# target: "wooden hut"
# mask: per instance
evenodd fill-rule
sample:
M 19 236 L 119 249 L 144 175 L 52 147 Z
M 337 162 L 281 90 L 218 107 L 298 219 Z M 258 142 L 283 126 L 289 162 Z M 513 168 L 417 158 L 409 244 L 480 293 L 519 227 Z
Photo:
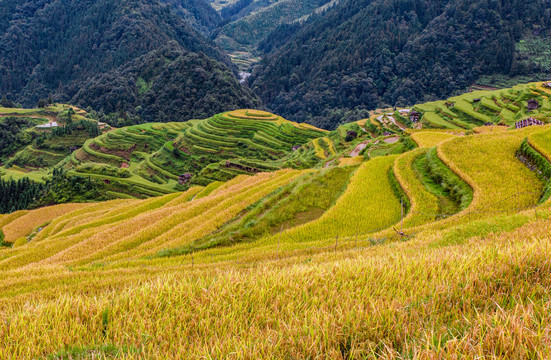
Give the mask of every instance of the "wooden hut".
M 410 121 L 415 123 L 419 121 L 420 119 L 420 113 L 414 110 L 412 110 L 409 115 L 410 115 Z
M 527 103 L 527 109 L 530 110 L 534 110 L 538 109 L 539 105 L 539 103 L 538 101 L 534 99 L 529 99 Z
M 515 123 L 515 128 L 518 129 L 523 128 L 529 126 L 537 126 L 544 125 L 544 123 L 532 117 L 529 117 L 529 118 L 519 121 Z
M 292 151 L 296 151 L 300 149 L 301 147 L 301 145 L 295 145 L 294 147 L 293 145 Z
M 472 100 L 474 101 L 472 102 L 477 103 L 481 101 L 481 98 L 476 98 Z
M 178 177 L 178 182 L 183 185 L 187 183 L 191 180 L 192 176 L 189 172 L 186 172 Z
M 358 136 L 357 132 L 352 130 L 348 130 L 350 131 L 347 131 L 346 139 L 345 140 L 347 141 L 351 141 L 357 138 Z

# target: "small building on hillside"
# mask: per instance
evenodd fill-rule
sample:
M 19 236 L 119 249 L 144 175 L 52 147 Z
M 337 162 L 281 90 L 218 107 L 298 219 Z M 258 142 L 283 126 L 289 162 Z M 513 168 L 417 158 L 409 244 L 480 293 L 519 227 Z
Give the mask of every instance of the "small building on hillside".
M 55 121 L 51 121 L 47 124 L 41 125 L 37 125 L 36 128 L 41 129 L 48 129 L 55 128 L 59 126 L 57 122 Z
M 387 131 L 388 132 L 384 132 L 383 135 L 384 136 L 389 136 L 394 135 L 392 133 Z
M 492 126 L 495 125 L 491 122 L 487 122 L 483 125 L 486 126 Z
M 345 140 L 347 141 L 351 141 L 357 138 L 358 136 L 357 132 L 352 130 L 348 130 L 350 131 L 347 131 L 346 139 Z
M 523 128 L 529 126 L 535 126 L 544 125 L 544 123 L 532 117 L 529 117 L 529 118 L 519 121 L 515 123 L 515 128 L 518 129 Z
M 178 177 L 178 182 L 183 185 L 187 183 L 191 180 L 192 176 L 189 172 L 186 172 Z
M 420 113 L 414 110 L 413 110 L 409 113 L 410 117 L 410 121 L 415 123 L 419 121 L 420 119 Z
M 539 102 L 537 100 L 533 99 L 529 99 L 527 103 L 527 109 L 530 110 L 535 110 L 539 108 Z
M 472 100 L 474 101 L 472 102 L 477 103 L 481 101 L 481 98 L 476 98 Z
M 541 85 L 544 87 L 551 88 L 551 82 L 546 82 Z
M 293 145 L 292 151 L 296 151 L 300 149 L 301 147 L 301 145 L 295 145 L 294 147 Z
M 455 103 L 450 101 L 446 101 L 445 105 L 449 108 L 453 108 L 455 105 Z

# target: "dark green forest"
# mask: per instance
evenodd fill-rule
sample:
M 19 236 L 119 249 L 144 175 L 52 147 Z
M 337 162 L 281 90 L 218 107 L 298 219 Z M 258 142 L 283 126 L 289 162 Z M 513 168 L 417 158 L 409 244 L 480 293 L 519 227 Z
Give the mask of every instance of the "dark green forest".
M 361 111 L 389 105 L 405 106 L 428 100 L 444 98 L 464 90 L 477 81 L 480 76 L 496 73 L 512 76 L 542 72 L 530 62 L 517 61 L 515 45 L 524 35 L 548 36 L 551 23 L 551 3 L 547 0 L 510 1 L 480 0 L 347 0 L 330 10 L 323 16 L 315 17 L 301 26 L 281 27 L 261 44 L 263 50 L 272 51 L 257 68 L 251 80 L 251 86 L 269 109 L 292 120 L 303 121 L 326 128 L 333 128 L 340 122 L 352 120 L 347 118 L 347 110 Z M 288 33 L 297 32 L 289 38 Z
M 122 111 L 128 112 L 149 122 L 165 122 L 196 118 L 205 118 L 221 112 L 242 108 L 261 108 L 263 103 L 246 87 L 241 86 L 235 79 L 229 68 L 202 53 L 194 53 L 183 50 L 175 42 L 171 42 L 161 49 L 151 52 L 120 68 L 84 81 L 81 89 L 70 102 L 82 106 L 90 106 L 102 114 L 118 113 Z M 105 120 L 115 126 L 111 121 Z
M 216 113 L 237 108 L 264 108 L 292 120 L 331 129 L 344 122 L 364 117 L 370 109 L 389 106 L 405 106 L 420 102 L 448 97 L 466 90 L 482 78 L 487 86 L 494 77 L 502 83 L 508 79 L 539 80 L 551 74 L 551 67 L 544 56 L 535 62 L 532 55 L 540 44 L 546 48 L 551 31 L 551 0 L 343 0 L 323 11 L 309 14 L 287 24 L 288 11 L 275 11 L 276 0 L 236 1 L 217 12 L 204 0 L 37 0 L 5 0 L 0 3 L 0 15 L 5 20 L 0 23 L 0 95 L 28 107 L 50 96 L 57 102 L 68 102 L 96 111 L 100 119 L 116 125 L 128 125 L 150 121 L 178 121 L 207 117 Z M 259 45 L 249 56 L 264 59 L 252 68 L 247 87 L 236 80 L 237 68 L 213 40 L 230 28 L 233 38 L 229 42 L 245 39 Z M 329 0 L 314 0 L 314 7 L 326 4 Z M 255 15 L 255 21 L 243 21 L 250 13 Z M 528 45 L 519 46 L 521 40 L 530 40 Z
M 33 182 L 28 178 L 23 178 L 19 180 L 8 180 L 0 179 L 0 214 L 5 214 L 20 210 L 31 209 L 39 207 L 70 202 L 79 202 L 107 200 L 108 198 L 105 193 L 105 186 L 101 181 L 79 176 L 68 176 L 64 170 L 59 168 L 53 170 L 52 178 L 44 183 Z
M 34 1 L 20 0 L 3 0 L 0 5 L 0 14 L 3 20 L 0 26 L 0 94 L 16 102 L 28 107 L 51 95 L 56 102 L 68 102 L 74 99 L 84 106 L 93 106 L 98 110 L 103 109 L 107 112 L 122 110 L 133 113 L 136 107 L 155 106 L 155 116 L 144 115 L 151 121 L 172 113 L 175 107 L 196 104 L 196 109 L 173 114 L 179 116 L 204 114 L 220 107 L 213 99 L 226 106 L 255 106 L 259 100 L 239 84 L 234 73 L 236 71 L 229 58 L 201 33 L 215 27 L 222 18 L 203 0 L 85 0 L 81 1 L 47 0 Z M 185 89 L 186 104 L 176 99 L 172 100 L 164 107 L 165 99 L 174 97 L 174 86 Z M 172 58 L 162 59 L 167 47 L 181 55 L 179 60 Z M 144 78 L 156 91 L 146 94 L 147 84 L 137 82 L 138 78 Z M 97 81 L 107 80 L 110 87 L 107 91 Z M 172 79 L 166 80 L 167 72 L 172 72 Z M 155 82 L 154 76 L 160 76 L 159 81 Z M 162 66 L 158 61 L 167 61 Z

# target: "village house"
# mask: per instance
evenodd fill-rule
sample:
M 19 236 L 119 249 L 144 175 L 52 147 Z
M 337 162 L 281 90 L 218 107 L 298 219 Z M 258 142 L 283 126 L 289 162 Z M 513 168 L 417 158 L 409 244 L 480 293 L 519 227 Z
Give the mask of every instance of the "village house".
M 529 117 L 529 118 L 519 121 L 515 123 L 515 128 L 518 129 L 523 128 L 529 126 L 533 126 L 544 125 L 544 123 L 532 117 Z
M 192 176 L 189 172 L 186 172 L 178 177 L 178 182 L 183 185 L 187 183 L 191 180 Z
M 539 105 L 539 103 L 538 101 L 534 99 L 529 99 L 527 103 L 527 109 L 530 110 L 534 110 L 538 109 Z
M 420 117 L 421 114 L 418 112 L 414 110 L 413 109 L 410 113 L 410 121 L 415 123 L 419 121 Z

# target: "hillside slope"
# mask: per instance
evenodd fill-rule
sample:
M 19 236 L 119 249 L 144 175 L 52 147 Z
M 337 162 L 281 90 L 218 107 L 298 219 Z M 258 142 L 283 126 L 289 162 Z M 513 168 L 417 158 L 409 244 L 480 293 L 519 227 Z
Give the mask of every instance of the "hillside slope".
M 162 55 L 162 50 L 168 46 L 174 51 L 198 57 L 193 64 L 184 61 L 178 66 L 172 65 L 172 77 L 160 79 L 154 93 L 149 93 L 149 98 L 169 96 L 177 89 L 189 91 L 187 96 L 197 103 L 204 102 L 203 107 L 196 106 L 197 111 L 207 112 L 209 108 L 217 103 L 227 103 L 227 107 L 249 107 L 258 105 L 257 99 L 249 92 L 241 88 L 233 74 L 230 60 L 210 41 L 193 28 L 182 14 L 181 8 L 189 5 L 189 11 L 197 13 L 197 21 L 214 26 L 212 21 L 200 16 L 203 12 L 196 7 L 202 0 L 181 2 L 153 0 L 139 1 L 132 0 L 116 1 L 107 0 L 70 2 L 56 0 L 38 1 L 10 0 L 1 14 L 9 25 L 3 27 L 0 33 L 0 93 L 27 106 L 33 106 L 41 98 L 47 98 L 51 93 L 57 101 L 67 102 L 78 94 L 76 99 L 85 108 L 92 104 L 99 109 L 103 108 L 108 112 L 126 111 L 137 114 L 135 108 L 140 105 L 151 105 L 156 99 L 146 101 L 136 95 L 143 88 L 138 81 L 139 76 L 151 87 L 159 75 L 163 73 L 163 66 L 155 63 Z M 107 74 L 108 78 L 115 89 L 108 90 L 118 94 L 113 98 L 102 98 L 106 90 L 98 91 L 103 74 Z M 166 118 L 175 106 L 157 109 L 155 115 Z M 204 73 L 213 80 L 204 84 L 197 77 L 196 72 Z M 132 79 L 126 79 L 126 67 L 135 73 Z M 184 83 L 180 82 L 183 77 L 189 80 Z M 95 91 L 87 91 L 92 84 Z M 193 89 L 200 90 L 198 94 L 193 94 Z M 207 90 L 204 86 L 214 86 Z
M 545 1 L 538 0 L 488 3 L 480 0 L 422 1 L 401 2 L 377 0 L 344 1 L 330 10 L 327 14 L 306 25 L 273 55 L 268 55 L 253 75 L 252 87 L 269 109 L 292 120 L 301 119 L 319 127 L 333 128 L 346 118 L 346 111 L 357 109 L 373 109 L 384 105 L 403 106 L 436 98 L 443 98 L 466 89 L 478 80 L 481 75 L 501 74 L 512 75 L 538 73 L 542 70 L 529 59 L 517 59 L 515 49 L 523 37 L 538 33 L 543 40 L 549 25 L 549 10 Z
M 528 359 L 548 357 L 550 271 L 548 242 L 551 236 L 551 115 L 543 108 L 534 113 L 543 122 L 519 128 L 492 125 L 461 129 L 438 128 L 404 129 L 386 113 L 342 126 L 335 132 L 327 132 L 290 122 L 270 113 L 251 110 L 236 111 L 186 123 L 148 124 L 114 130 L 88 142 L 74 157 L 89 156 L 106 163 L 126 160 L 139 161 L 169 178 L 156 164 L 161 153 L 147 150 L 154 145 L 192 159 L 211 154 L 216 174 L 236 168 L 235 155 L 253 155 L 265 164 L 318 158 L 309 168 L 235 174 L 228 180 L 147 199 L 119 199 L 100 203 L 70 204 L 0 215 L 0 356 L 8 358 L 119 357 L 247 357 L 316 358 L 476 357 Z M 545 103 L 551 92 L 540 83 L 522 85 L 504 92 L 490 92 L 482 99 L 495 99 L 494 104 L 523 105 L 519 98 L 528 93 Z M 477 108 L 463 124 L 477 124 L 479 113 L 497 119 Z M 433 103 L 414 106 L 423 111 L 421 125 Z M 305 141 L 301 148 L 281 156 L 299 139 Z M 410 149 L 403 133 L 408 134 L 420 147 Z M 454 100 L 467 102 L 476 94 L 470 93 Z M 95 164 L 82 162 L 73 172 Z M 518 106 L 518 118 L 530 115 Z

